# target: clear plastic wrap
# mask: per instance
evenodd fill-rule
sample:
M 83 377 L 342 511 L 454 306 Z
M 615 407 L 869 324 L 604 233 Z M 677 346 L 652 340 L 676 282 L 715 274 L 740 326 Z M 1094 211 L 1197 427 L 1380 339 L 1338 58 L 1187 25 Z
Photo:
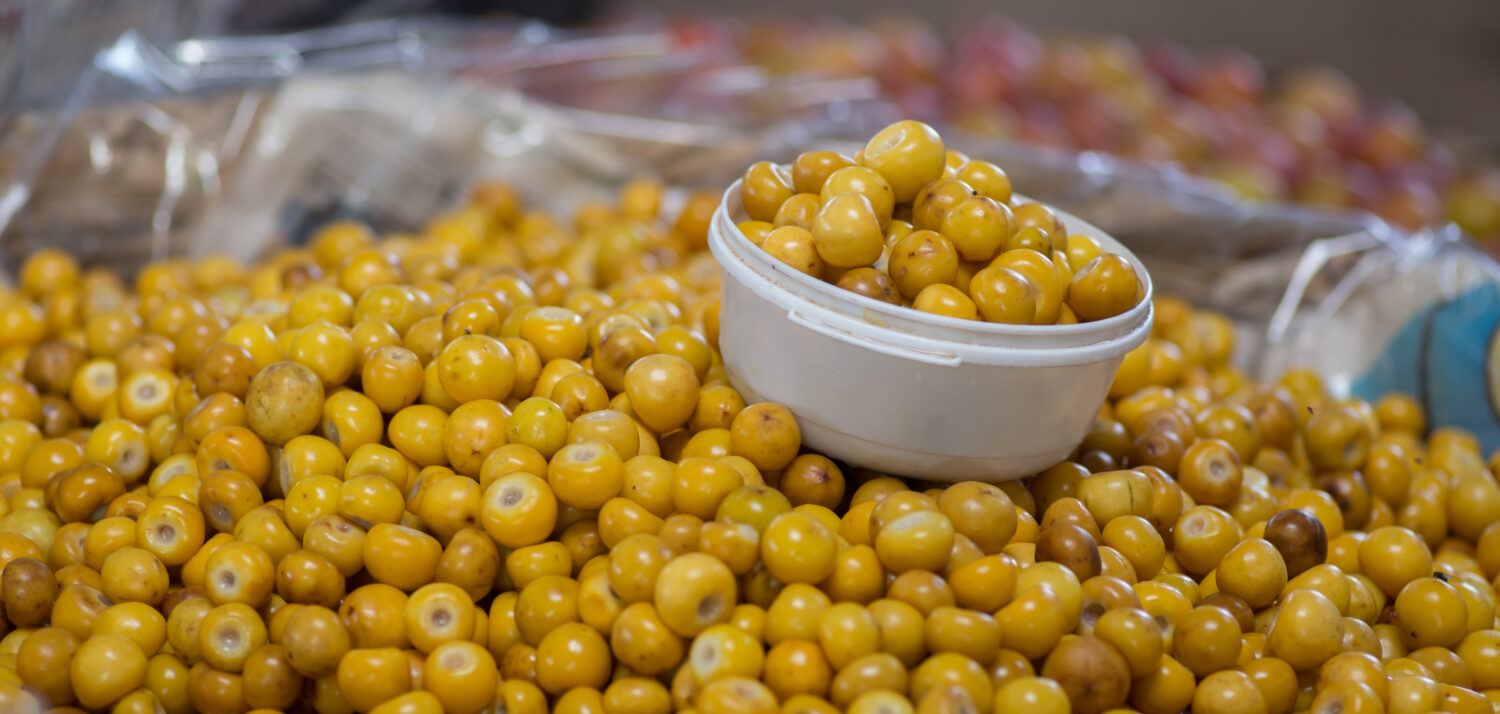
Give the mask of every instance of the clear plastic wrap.
M 1392 246 L 1362 235 L 1317 241 L 1307 250 L 1293 272 L 1291 284 L 1266 328 L 1266 345 L 1258 369 L 1268 378 L 1291 366 L 1309 366 L 1320 373 L 1333 393 L 1373 400 L 1392 390 L 1411 394 L 1424 406 L 1432 424 L 1460 426 L 1474 433 L 1487 453 L 1500 448 L 1500 264 L 1452 230 L 1422 232 Z
M 508 178 L 539 208 L 563 211 L 586 199 L 605 197 L 627 178 L 649 174 L 677 186 L 721 188 L 755 159 L 790 160 L 800 150 L 866 136 L 899 114 L 873 79 L 845 74 L 769 73 L 710 43 L 687 42 L 663 26 L 636 23 L 582 34 L 529 23 L 413 19 L 374 22 L 279 36 L 153 40 L 149 33 L 126 31 L 89 58 L 66 93 L 7 103 L 0 125 L 0 258 L 10 268 L 40 246 L 64 246 L 88 262 L 130 271 L 153 259 L 182 254 L 225 253 L 249 259 L 279 244 L 298 242 L 330 218 L 356 217 L 385 232 L 418 230 L 432 213 L 455 202 L 477 178 Z M 1405 294 L 1412 312 L 1453 296 L 1460 271 L 1442 267 L 1479 265 L 1493 282 L 1494 267 L 1457 239 L 1410 238 L 1369 217 L 1240 200 L 1215 183 L 1167 166 L 1141 164 L 1098 154 L 1037 148 L 946 132 L 955 147 L 1005 166 L 1018 190 L 1089 220 L 1128 244 L 1150 269 L 1159 291 L 1230 313 L 1244 328 L 1246 366 L 1264 371 L 1310 363 L 1333 375 L 1339 393 L 1407 386 L 1402 380 L 1362 379 L 1357 369 L 1389 339 L 1393 312 L 1373 295 Z M 1330 349 L 1331 323 L 1352 331 Z M 1438 419 L 1452 412 L 1431 403 Z
M 127 32 L 154 44 L 170 42 L 181 38 L 222 32 L 228 15 L 238 0 L 0 0 L 0 81 L 0 108 L 6 115 L 22 108 L 55 108 L 64 105 L 77 94 L 83 77 L 95 63 L 94 51 L 111 45 Z
M 776 78 L 720 60 L 686 65 L 670 33 L 626 27 L 580 35 L 529 23 L 413 19 L 380 21 L 277 36 L 194 38 L 156 45 L 139 31 L 127 31 L 91 56 L 67 94 L 14 105 L 0 129 L 0 167 L 8 185 L 0 210 L 0 259 L 12 266 L 40 246 L 64 246 L 89 263 L 105 263 L 129 272 L 150 260 L 183 253 L 223 252 L 248 258 L 277 243 L 301 240 L 314 225 L 335 217 L 358 217 L 385 231 L 413 230 L 477 176 L 515 179 L 541 207 L 559 210 L 645 172 L 675 184 L 721 185 L 761 153 L 784 153 L 820 134 L 818 115 L 833 123 L 851 115 L 888 117 L 871 81 Z M 806 109 L 774 127 L 769 111 L 796 102 Z M 599 111 L 634 96 L 639 116 Z M 645 97 L 668 111 L 645 116 Z M 714 121 L 731 116 L 748 117 L 736 123 Z

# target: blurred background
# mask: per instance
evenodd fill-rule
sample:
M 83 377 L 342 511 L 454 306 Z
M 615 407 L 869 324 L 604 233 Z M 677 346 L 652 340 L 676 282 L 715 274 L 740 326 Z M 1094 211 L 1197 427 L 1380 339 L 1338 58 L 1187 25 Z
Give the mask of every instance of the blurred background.
M 919 5 L 919 17 L 940 30 L 953 30 L 978 16 L 998 12 L 1036 30 L 1051 34 L 1114 33 L 1142 42 L 1169 40 L 1194 50 L 1239 49 L 1259 59 L 1270 73 L 1316 63 L 1342 68 L 1370 96 L 1400 97 L 1432 125 L 1453 134 L 1494 136 L 1500 111 L 1500 3 L 1493 0 L 1445 0 L 1437 4 L 1398 0 L 1263 0 L 1259 2 L 1178 0 L 1123 3 L 1100 0 L 1051 0 L 1044 2 L 995 4 L 971 0 L 928 0 Z M 754 17 L 765 14 L 823 12 L 855 23 L 882 14 L 912 14 L 918 7 L 904 0 L 759 0 L 749 3 L 738 0 L 508 0 L 267 0 L 246 4 L 229 15 L 229 27 L 240 32 L 286 31 L 327 23 L 421 12 L 487 15 L 522 15 L 568 26 L 636 13 L 698 14 Z
M 1400 97 L 1430 124 L 1451 132 L 1494 136 L 1500 111 L 1500 3 L 1493 0 L 1445 0 L 1440 3 L 1417 3 L 1404 0 L 1265 0 L 1259 2 L 1174 0 L 1128 3 L 1082 0 L 995 4 L 968 0 L 928 0 L 920 4 L 920 17 L 940 30 L 951 30 L 978 16 L 998 12 L 1043 33 L 1116 33 L 1138 41 L 1169 40 L 1195 50 L 1237 48 L 1259 59 L 1271 73 L 1302 65 L 1325 64 L 1343 69 L 1370 96 Z M 183 30 L 213 29 L 241 34 L 290 31 L 337 23 L 421 13 L 529 17 L 560 25 L 578 25 L 639 13 L 694 14 L 751 17 L 776 13 L 824 13 L 857 23 L 882 14 L 911 14 L 915 6 L 903 0 L 758 0 L 752 4 L 734 0 L 353 0 L 201 0 L 191 10 L 191 18 L 177 18 Z M 95 13 L 113 15 L 119 27 L 160 24 L 161 4 L 142 0 L 96 0 Z M 0 67 L 16 60 L 15 43 L 3 44 L 5 28 L 19 24 L 21 1 L 0 1 Z M 87 34 L 80 34 L 75 43 L 65 43 L 60 52 L 88 43 Z

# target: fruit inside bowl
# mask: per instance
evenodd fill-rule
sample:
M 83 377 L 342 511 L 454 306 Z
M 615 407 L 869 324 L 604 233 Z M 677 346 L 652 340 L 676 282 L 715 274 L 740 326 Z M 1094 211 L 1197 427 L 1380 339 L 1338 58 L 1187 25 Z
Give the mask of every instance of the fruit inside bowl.
M 880 130 L 853 158 L 831 151 L 805 151 L 787 168 L 764 160 L 749 167 L 740 182 L 740 198 L 747 219 L 736 224 L 745 238 L 785 265 L 863 297 L 944 317 L 1017 325 L 1067 325 L 1108 319 L 1127 312 L 1144 298 L 1143 283 L 1134 266 L 1121 254 L 1105 250 L 1094 236 L 1069 231 L 1053 208 L 1017 196 L 1002 167 L 946 149 L 939 134 L 927 124 L 905 119 Z
M 1081 442 L 1125 355 L 1145 341 L 1152 327 L 1151 284 L 1145 270 L 1124 246 L 1089 224 L 1012 193 L 999 168 L 959 157 L 951 163 L 935 132 L 917 122 L 902 122 L 883 132 L 855 157 L 805 153 L 789 168 L 759 162 L 728 190 L 710 229 L 709 245 L 723 270 L 720 349 L 730 382 L 748 397 L 782 403 L 796 415 L 806 444 L 849 463 L 934 480 L 1002 480 L 1026 475 L 1067 456 Z M 961 237 L 955 206 L 979 202 L 995 221 Z M 942 158 L 937 179 L 922 182 L 934 169 L 926 164 L 915 179 L 900 174 L 918 153 L 903 143 Z M 1045 245 L 1054 235 L 1070 237 L 1081 267 L 1075 274 L 1066 251 Z M 965 170 L 1002 201 L 950 176 Z M 902 251 L 919 238 L 931 251 Z M 879 159 L 887 152 L 905 153 L 902 161 Z M 1019 238 L 1036 247 L 1005 245 Z

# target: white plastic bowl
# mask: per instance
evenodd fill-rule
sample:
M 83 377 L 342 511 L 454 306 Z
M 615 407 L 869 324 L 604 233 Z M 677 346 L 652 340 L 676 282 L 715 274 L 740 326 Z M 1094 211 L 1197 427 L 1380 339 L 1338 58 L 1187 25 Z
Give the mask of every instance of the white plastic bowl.
M 1088 432 L 1124 354 L 1145 342 L 1152 326 L 1151 281 L 1140 261 L 1121 244 L 1092 225 L 1058 211 L 1069 232 L 1091 235 L 1108 251 L 1126 256 L 1143 281 L 1144 299 L 1128 312 L 1102 321 L 1062 326 L 1013 326 L 931 315 L 857 295 L 796 271 L 749 242 L 735 224 L 745 218 L 739 181 L 728 188 L 711 224 L 708 245 L 723 269 L 719 346 L 732 384 L 749 402 L 773 401 L 787 406 L 797 417 L 805 445 L 831 457 L 883 472 L 940 481 L 980 480 L 999 481 L 1029 476 L 1068 457 Z

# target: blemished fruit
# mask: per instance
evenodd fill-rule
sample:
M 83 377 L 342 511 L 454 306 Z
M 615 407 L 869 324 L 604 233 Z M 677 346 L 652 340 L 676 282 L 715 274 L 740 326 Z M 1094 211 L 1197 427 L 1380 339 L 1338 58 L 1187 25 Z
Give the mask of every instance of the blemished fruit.
M 22 270 L 54 285 L 0 296 L 25 315 L 56 291 L 128 311 L 63 313 L 9 350 L 0 390 L 0 710 L 421 712 L 656 711 L 1267 711 L 1385 706 L 1388 711 L 1480 710 L 1500 682 L 1494 579 L 1500 572 L 1500 527 L 1488 522 L 1494 474 L 1472 436 L 1447 428 L 1420 437 L 1427 417 L 1410 397 L 1335 402 L 1306 371 L 1260 386 L 1228 365 L 1233 335 L 1218 336 L 1218 318 L 1157 297 L 1163 330 L 1143 354 L 1176 355 L 1173 370 L 1127 364 L 1075 458 L 1019 482 L 936 485 L 848 467 L 807 449 L 792 410 L 738 394 L 717 358 L 718 270 L 702 247 L 705 222 L 659 216 L 657 183 L 632 182 L 616 206 L 594 206 L 563 222 L 525 208 L 506 185 L 487 184 L 416 237 L 378 237 L 353 223 L 326 226 L 310 244 L 247 266 L 210 258 L 152 264 L 129 285 L 53 251 L 35 254 Z M 866 162 L 804 155 L 788 177 L 762 166 L 755 174 L 768 201 L 847 170 L 838 180 L 874 193 L 873 166 L 904 193 L 933 174 L 933 148 L 923 134 L 902 134 Z M 172 397 L 148 410 L 106 373 L 145 368 Z M 37 404 L 44 394 L 78 407 L 77 433 L 48 434 Z M 993 166 L 956 162 L 992 202 L 1009 190 Z M 1336 406 L 1324 419 L 1298 418 L 1292 402 Z M 874 212 L 829 251 L 858 248 Z M 1038 209 L 1016 210 L 1029 229 L 1056 218 Z M 984 269 L 1024 276 L 1035 257 Z M 924 291 L 940 313 L 962 302 Z M 222 327 L 205 348 L 201 316 Z M 167 362 L 165 343 L 199 358 Z M 1036 289 L 1028 316 L 1051 298 Z

